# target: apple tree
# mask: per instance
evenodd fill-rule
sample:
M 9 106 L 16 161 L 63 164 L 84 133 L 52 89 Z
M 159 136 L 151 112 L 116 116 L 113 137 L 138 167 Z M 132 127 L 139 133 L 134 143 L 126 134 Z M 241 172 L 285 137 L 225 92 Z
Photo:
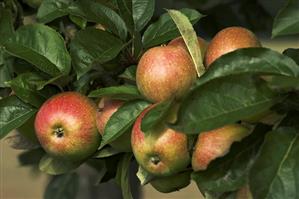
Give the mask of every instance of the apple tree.
M 132 163 L 138 163 L 139 167 L 137 174 L 141 185 L 151 184 L 157 191 L 166 193 L 176 191 L 189 185 L 192 179 L 206 198 L 299 198 L 299 159 L 296 155 L 299 151 L 299 49 L 289 48 L 280 53 L 272 49 L 262 47 L 257 37 L 249 30 L 239 27 L 231 27 L 220 32 L 209 42 L 199 36 L 193 26 L 206 16 L 193 8 L 165 9 L 160 16 L 154 17 L 157 2 L 150 0 L 5 0 L 0 2 L 0 138 L 9 142 L 12 148 L 24 150 L 18 158 L 22 166 L 29 166 L 49 175 L 51 179 L 45 190 L 44 198 L 75 198 L 79 186 L 78 167 L 88 165 L 99 173 L 98 184 L 113 180 L 118 184 L 125 199 L 133 198 L 129 181 L 129 168 Z M 272 38 L 299 33 L 299 0 L 288 0 L 275 17 L 272 29 Z M 207 3 L 206 9 L 214 6 Z

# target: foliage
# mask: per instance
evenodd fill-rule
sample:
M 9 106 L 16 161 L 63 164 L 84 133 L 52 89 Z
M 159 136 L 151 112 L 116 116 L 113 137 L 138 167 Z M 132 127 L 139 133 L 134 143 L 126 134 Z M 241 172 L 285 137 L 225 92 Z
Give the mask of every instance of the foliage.
M 163 45 L 181 34 L 198 72 L 198 78 L 186 96 L 179 103 L 175 99 L 159 103 L 145 115 L 141 127 L 145 133 L 166 120 L 169 127 L 179 130 L 188 135 L 190 149 L 194 146 L 194 135 L 236 122 L 241 122 L 248 125 L 253 129 L 251 135 L 240 142 L 233 144 L 228 154 L 213 161 L 206 171 L 193 172 L 192 178 L 206 197 L 215 196 L 222 198 L 233 195 L 239 189 L 248 183 L 254 198 L 298 198 L 299 166 L 297 158 L 298 138 L 299 88 L 299 49 L 286 49 L 283 54 L 267 48 L 257 48 L 239 49 L 224 55 L 218 59 L 206 70 L 203 65 L 203 58 L 197 44 L 196 34 L 193 27 L 204 15 L 194 9 L 186 8 L 175 10 L 166 10 L 159 18 L 153 18 L 155 10 L 155 0 L 116 0 L 112 1 L 72 0 L 43 0 L 41 5 L 11 0 L 6 0 L 0 3 L 0 116 L 0 139 L 4 138 L 14 129 L 19 129 L 19 134 L 7 138 L 13 148 L 27 150 L 18 157 L 22 166 L 39 166 L 39 170 L 53 176 L 46 189 L 44 198 L 74 198 L 77 192 L 79 178 L 75 170 L 83 163 L 95 168 L 101 175 L 99 182 L 105 182 L 114 178 L 122 190 L 123 198 L 132 198 L 128 169 L 135 156 L 130 153 L 125 153 L 112 148 L 109 144 L 130 130 L 139 114 L 151 104 L 138 90 L 135 79 L 138 62 L 143 53 L 152 46 Z M 54 158 L 41 149 L 33 133 L 33 119 L 40 106 L 50 97 L 63 91 L 77 91 L 96 101 L 103 97 L 126 101 L 112 116 L 107 123 L 98 151 L 91 157 L 82 162 L 76 163 Z M 289 0 L 277 15 L 273 25 L 272 37 L 299 33 L 298 0 Z M 259 122 L 247 124 L 246 119 L 267 111 L 279 113 L 279 118 L 266 125 Z M 140 167 L 137 175 L 143 185 L 156 178 Z M 174 107 L 179 108 L 175 122 L 168 122 L 167 117 Z M 32 18 L 30 24 L 25 24 L 24 17 Z M 29 132 L 22 133 L 23 126 Z

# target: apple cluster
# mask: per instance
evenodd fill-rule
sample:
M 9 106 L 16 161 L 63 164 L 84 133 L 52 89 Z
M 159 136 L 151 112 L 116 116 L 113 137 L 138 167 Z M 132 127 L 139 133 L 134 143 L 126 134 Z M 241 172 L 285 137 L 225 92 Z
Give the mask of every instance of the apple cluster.
M 170 128 L 167 124 L 175 120 L 180 101 L 188 92 L 198 77 L 193 62 L 183 38 L 179 37 L 171 41 L 166 45 L 154 47 L 146 51 L 139 60 L 136 73 L 136 81 L 139 92 L 152 104 L 141 113 L 135 122 L 131 132 L 127 132 L 109 144 L 120 151 L 125 152 L 132 151 L 138 164 L 154 177 L 150 182 L 154 188 L 161 192 L 171 192 L 187 186 L 190 182 L 190 175 L 192 171 L 206 170 L 211 161 L 228 153 L 233 142 L 240 141 L 249 134 L 250 130 L 241 124 L 231 124 L 206 132 L 200 133 L 194 143 L 191 143 L 186 134 Z M 76 92 L 65 92 L 54 96 L 44 103 L 37 114 L 35 121 L 35 128 L 37 137 L 44 150 L 51 156 L 77 162 L 87 159 L 97 151 L 106 125 L 110 118 L 125 102 L 104 97 L 99 100 L 98 106 L 88 98 Z M 252 31 L 239 27 L 229 27 L 216 34 L 209 44 L 203 39 L 198 36 L 198 42 L 206 70 L 208 70 L 213 62 L 222 55 L 240 48 L 257 47 L 262 46 Z M 152 109 L 160 103 L 167 100 L 175 100 L 175 106 L 167 118 L 147 132 L 143 132 L 141 128 L 142 119 Z

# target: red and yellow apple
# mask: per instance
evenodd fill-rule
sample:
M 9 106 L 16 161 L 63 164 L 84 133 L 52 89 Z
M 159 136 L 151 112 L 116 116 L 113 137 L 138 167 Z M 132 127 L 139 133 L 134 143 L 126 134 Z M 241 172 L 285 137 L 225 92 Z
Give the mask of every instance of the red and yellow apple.
M 96 116 L 96 120 L 97 128 L 99 132 L 103 137 L 105 129 L 105 128 L 109 120 L 114 113 L 123 105 L 124 101 L 111 99 L 105 97 L 100 100 L 100 101 L 98 105 L 98 110 Z M 124 152 L 128 152 L 131 151 L 131 147 L 130 140 L 131 134 L 129 130 L 128 132 L 126 132 L 115 140 L 110 143 L 110 145 L 114 148 Z
M 261 44 L 257 38 L 254 34 L 254 33 L 247 29 L 242 27 L 229 27 L 222 30 L 216 34 L 209 44 L 207 49 L 206 52 L 204 62 L 207 69 L 216 59 L 225 54 L 241 48 L 258 47 L 262 46 L 261 45 Z
M 86 97 L 76 92 L 65 92 L 56 95 L 47 100 L 41 107 L 38 112 L 35 119 L 35 127 L 36 135 L 43 149 L 50 155 L 54 157 L 65 159 L 72 161 L 80 161 L 89 157 L 96 151 L 100 143 L 100 136 L 97 131 L 96 124 L 96 105 Z
M 139 91 L 149 100 L 153 102 L 159 102 L 174 98 L 178 99 L 182 97 L 189 89 L 191 87 L 197 76 L 194 64 L 188 52 L 183 48 L 174 45 L 174 46 L 169 45 L 167 46 L 161 46 L 152 48 L 146 51 L 141 58 L 138 64 L 136 74 L 136 81 Z
M 141 130 L 141 123 L 144 116 L 149 110 L 155 106 L 154 104 L 143 111 L 137 119 L 133 127 L 131 138 L 132 149 L 135 157 L 140 166 L 150 173 L 156 176 L 169 176 L 177 173 L 186 168 L 190 161 L 190 157 L 187 144 L 187 136 L 182 133 L 169 128 L 163 124 L 157 126 L 146 133 Z
M 250 133 L 249 129 L 239 124 L 231 124 L 211 131 L 203 132 L 198 135 L 197 141 L 193 152 L 192 159 L 192 167 L 194 171 L 206 170 L 211 161 L 219 157 L 221 157 L 227 154 L 233 142 L 240 141 Z

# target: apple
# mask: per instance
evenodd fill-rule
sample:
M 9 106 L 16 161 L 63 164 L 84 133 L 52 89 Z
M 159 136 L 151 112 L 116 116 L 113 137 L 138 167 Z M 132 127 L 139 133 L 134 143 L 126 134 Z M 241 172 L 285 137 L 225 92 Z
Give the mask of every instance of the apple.
M 197 77 L 196 71 L 191 57 L 187 51 L 183 48 L 175 46 L 167 45 L 169 46 L 161 46 L 152 48 L 146 51 L 142 56 L 138 64 L 136 74 L 136 81 L 139 91 L 149 100 L 153 102 L 159 102 L 174 98 L 179 99 L 188 91 Z
M 96 116 L 96 120 L 97 128 L 100 134 L 103 136 L 106 125 L 109 120 L 114 113 L 123 105 L 124 101 L 119 100 L 115 100 L 105 97 L 100 100 L 100 101 L 98 105 L 98 110 Z M 131 133 L 132 132 L 128 131 L 110 143 L 111 146 L 116 149 L 123 152 L 130 152 L 131 150 L 131 145 L 130 141 Z
M 172 40 L 168 43 L 168 46 L 173 46 L 182 47 L 189 52 L 187 47 L 185 43 L 183 38 L 181 36 L 179 37 L 178 37 Z M 202 58 L 204 57 L 207 47 L 207 43 L 203 38 L 199 37 L 196 38 L 198 38 L 198 42 L 202 56 Z
M 187 136 L 182 133 L 169 128 L 164 124 L 159 125 L 148 132 L 144 133 L 141 129 L 141 123 L 144 116 L 149 110 L 156 105 L 151 105 L 142 112 L 136 120 L 132 130 L 131 141 L 132 149 L 135 157 L 140 166 L 153 175 L 158 176 L 169 176 L 179 172 L 186 168 L 190 161 L 190 157 L 187 144 Z
M 241 48 L 258 47 L 262 46 L 261 45 L 261 44 L 257 38 L 254 34 L 254 33 L 247 29 L 242 27 L 229 27 L 222 30 L 215 35 L 215 36 L 211 41 L 207 48 L 204 61 L 206 68 L 208 68 L 216 59 L 225 54 Z
M 190 184 L 191 180 L 191 173 L 190 171 L 187 171 L 183 172 L 169 176 L 163 177 L 159 177 L 154 179 L 149 183 L 158 191 L 164 193 L 169 193 L 174 191 L 178 191 L 181 189 L 186 187 Z
M 80 161 L 89 157 L 96 151 L 100 143 L 100 137 L 96 127 L 96 105 L 88 98 L 76 92 L 63 92 L 52 97 L 45 102 L 40 108 L 36 116 L 34 125 L 35 127 L 36 135 L 43 149 L 51 156 L 72 161 Z
M 194 171 L 205 170 L 208 166 L 212 160 L 225 155 L 229 152 L 230 146 L 234 143 L 232 142 L 241 141 L 245 137 L 249 135 L 250 131 L 249 129 L 239 124 L 230 124 L 232 125 L 227 125 L 223 127 L 209 131 L 200 133 L 198 136 L 197 140 L 192 156 L 192 167 Z

